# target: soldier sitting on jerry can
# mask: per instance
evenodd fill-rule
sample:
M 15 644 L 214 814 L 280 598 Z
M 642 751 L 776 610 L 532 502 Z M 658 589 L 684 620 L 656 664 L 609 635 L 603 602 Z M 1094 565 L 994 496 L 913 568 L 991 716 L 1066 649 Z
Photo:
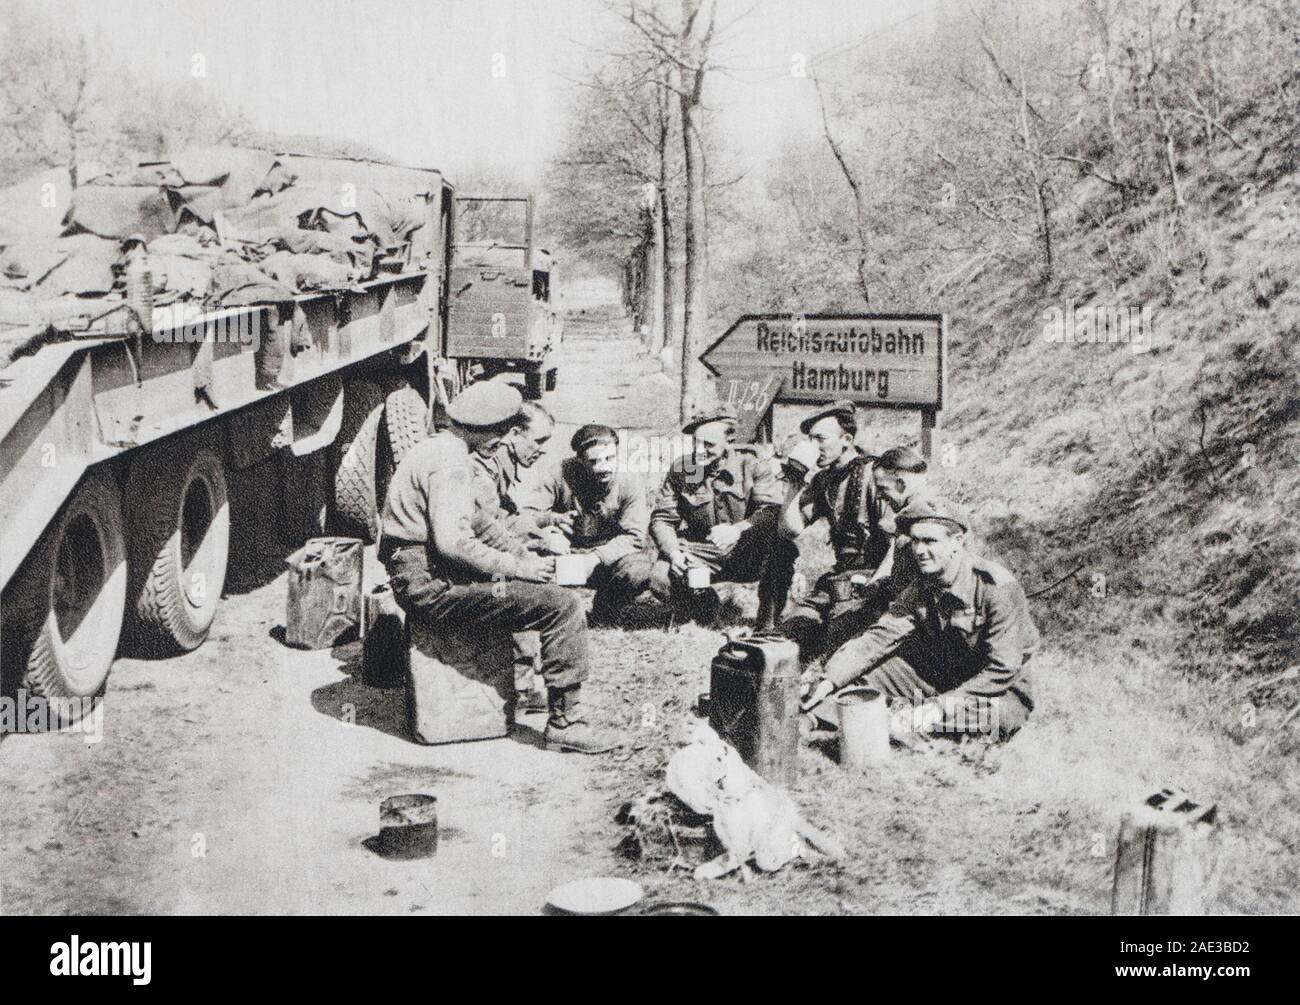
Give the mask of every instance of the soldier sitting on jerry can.
M 475 481 L 470 453 L 491 454 L 510 430 L 518 425 L 523 400 L 517 390 L 496 382 L 478 382 L 467 387 L 446 408 L 450 426 L 416 445 L 398 466 L 392 478 L 383 511 L 380 557 L 388 569 L 395 598 L 410 618 L 422 619 L 435 632 L 515 635 L 524 632 L 539 632 L 542 675 L 547 689 L 548 719 L 543 738 L 548 749 L 594 754 L 612 750 L 620 742 L 614 733 L 589 723 L 582 712 L 582 687 L 590 667 L 589 636 L 583 607 L 577 595 L 554 584 L 554 559 L 529 552 L 523 538 L 505 526 L 495 489 Z
M 778 524 L 785 493 L 770 464 L 751 447 L 736 445 L 736 412 L 724 406 L 693 418 L 681 430 L 694 438 L 694 450 L 673 463 L 660 490 L 650 518 L 650 534 L 658 552 L 650 587 L 660 600 L 671 603 L 681 618 L 707 624 L 715 619 L 720 600 L 711 582 L 758 583 L 758 632 L 774 631 L 787 599 L 798 551 L 793 542 L 779 533 Z

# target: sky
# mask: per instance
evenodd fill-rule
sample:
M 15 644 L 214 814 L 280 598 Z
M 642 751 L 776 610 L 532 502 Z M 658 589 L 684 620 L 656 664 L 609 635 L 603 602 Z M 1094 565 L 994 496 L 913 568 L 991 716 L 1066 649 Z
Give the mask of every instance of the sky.
M 43 7 L 63 25 L 81 31 L 145 78 L 161 82 L 198 80 L 228 106 L 241 108 L 257 130 L 341 137 L 371 145 L 408 164 L 444 169 L 454 180 L 456 170 L 500 164 L 522 179 L 536 180 L 561 139 L 576 77 L 617 25 L 598 0 L 182 0 L 52 0 Z M 720 0 L 723 24 L 749 10 L 733 27 L 723 59 L 732 70 L 711 77 L 705 97 L 715 111 L 714 125 L 742 159 L 762 158 L 792 136 L 814 142 L 819 124 L 810 80 L 791 72 L 799 57 L 834 52 L 830 59 L 887 58 L 890 40 L 929 23 L 948 0 Z M 874 32 L 880 37 L 841 52 Z

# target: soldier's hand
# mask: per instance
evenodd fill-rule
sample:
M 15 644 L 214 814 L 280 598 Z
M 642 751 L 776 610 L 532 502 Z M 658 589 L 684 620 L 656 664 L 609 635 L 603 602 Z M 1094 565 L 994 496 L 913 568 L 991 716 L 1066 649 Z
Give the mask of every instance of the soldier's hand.
M 829 680 L 823 678 L 817 681 L 805 683 L 801 689 L 802 698 L 800 707 L 804 711 L 808 711 L 820 704 L 835 690 L 834 684 Z
M 555 560 L 552 556 L 529 556 L 520 559 L 516 573 L 516 578 L 526 582 L 541 583 L 549 583 L 554 581 Z
M 709 534 L 709 542 L 724 553 L 730 551 L 736 544 L 743 532 L 743 528 L 738 525 L 728 524 L 718 524 L 711 528 Z
M 556 526 L 550 526 L 543 531 L 542 540 L 546 553 L 550 555 L 565 555 L 570 553 L 571 547 L 569 540 Z
M 684 576 L 689 568 L 691 564 L 690 556 L 684 551 L 679 549 L 672 554 L 669 558 L 670 568 L 671 572 L 679 576 Z
M 790 590 L 790 595 L 795 598 L 802 598 L 806 596 L 808 592 L 808 581 L 806 576 L 802 573 L 796 572 L 792 578 Z
M 540 513 L 537 519 L 538 525 L 544 528 L 556 528 L 566 536 L 571 536 L 573 528 L 573 514 L 550 511 Z

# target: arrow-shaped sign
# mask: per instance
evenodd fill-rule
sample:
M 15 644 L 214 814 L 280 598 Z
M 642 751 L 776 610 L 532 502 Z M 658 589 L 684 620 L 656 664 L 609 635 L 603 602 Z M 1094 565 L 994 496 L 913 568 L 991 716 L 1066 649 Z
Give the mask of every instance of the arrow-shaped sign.
M 750 438 L 772 403 L 817 404 L 846 399 L 872 406 L 913 408 L 932 412 L 943 408 L 946 322 L 942 314 L 770 314 L 742 316 L 698 358 L 720 382 L 720 397 L 735 406 L 741 419 L 739 433 Z

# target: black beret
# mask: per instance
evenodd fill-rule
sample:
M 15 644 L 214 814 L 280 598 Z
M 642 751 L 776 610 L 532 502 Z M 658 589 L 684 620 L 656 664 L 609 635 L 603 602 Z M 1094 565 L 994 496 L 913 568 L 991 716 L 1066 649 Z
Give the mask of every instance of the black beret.
M 735 423 L 737 419 L 737 413 L 733 407 L 726 405 L 720 405 L 715 408 L 699 412 L 688 421 L 682 428 L 683 433 L 690 434 L 703 425 L 717 421 L 725 421 Z
M 852 401 L 842 400 L 826 406 L 807 418 L 800 423 L 800 429 L 805 435 L 809 434 L 813 426 L 822 419 L 831 416 L 836 416 L 846 419 L 851 423 L 855 422 L 856 407 Z
M 898 532 L 907 534 L 913 524 L 926 521 L 942 522 L 955 526 L 964 532 L 970 531 L 970 520 L 962 508 L 948 500 L 933 496 L 925 496 L 912 499 L 895 517 L 895 524 Z
M 463 389 L 449 404 L 446 411 L 449 419 L 461 426 L 473 428 L 488 428 L 497 426 L 519 415 L 523 402 L 521 394 L 515 387 L 500 381 L 479 381 Z
M 580 453 L 588 447 L 599 442 L 608 442 L 616 445 L 620 442 L 617 431 L 607 425 L 590 423 L 579 428 L 573 435 L 570 442 L 571 449 L 576 453 Z

